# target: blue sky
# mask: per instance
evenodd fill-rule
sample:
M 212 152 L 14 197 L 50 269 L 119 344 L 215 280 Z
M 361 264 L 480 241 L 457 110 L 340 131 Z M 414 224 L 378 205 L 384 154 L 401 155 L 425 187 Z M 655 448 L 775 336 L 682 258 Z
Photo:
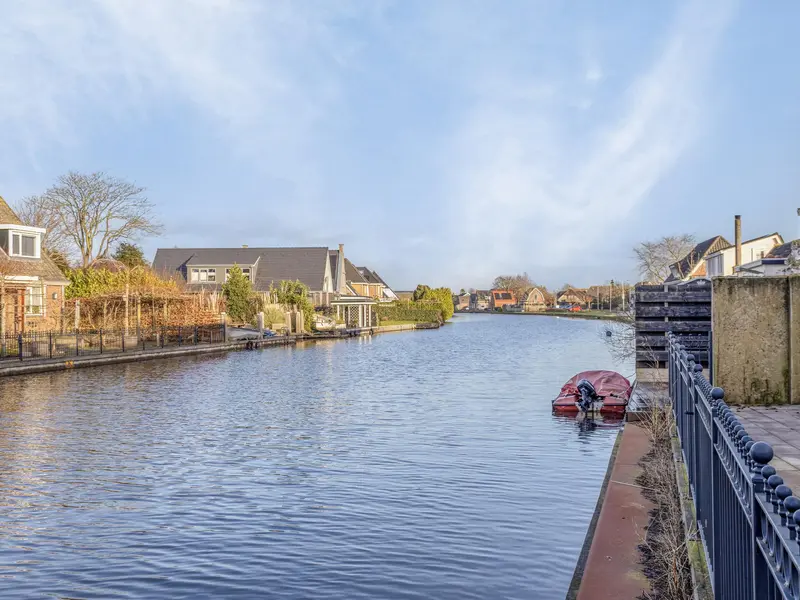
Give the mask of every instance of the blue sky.
M 792 29 L 800 19 L 800 3 L 786 0 L 765 3 L 710 0 L 649 2 L 421 0 L 296 0 L 292 2 L 247 0 L 0 0 L 0 194 L 10 201 L 45 190 L 58 175 L 69 170 L 104 170 L 144 185 L 166 229 L 163 237 L 141 241 L 150 257 L 158 246 L 345 245 L 349 258 L 374 268 L 398 290 L 424 284 L 483 288 L 498 274 L 527 271 L 534 280 L 552 286 L 636 279 L 631 249 L 638 241 L 675 233 L 732 236 L 734 214 L 741 213 L 746 238 L 774 231 L 795 239 L 800 192 L 800 44 Z

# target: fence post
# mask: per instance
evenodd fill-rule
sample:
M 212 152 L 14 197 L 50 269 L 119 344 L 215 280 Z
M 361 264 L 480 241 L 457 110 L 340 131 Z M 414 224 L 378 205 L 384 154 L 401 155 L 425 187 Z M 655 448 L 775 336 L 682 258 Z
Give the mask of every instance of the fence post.
M 166 327 L 164 326 L 162 326 L 161 337 L 161 348 L 163 348 L 165 347 Z
M 76 334 L 76 357 L 80 355 L 80 334 L 78 330 L 76 328 L 75 336 Z
M 127 328 L 123 330 L 121 337 L 121 352 L 124 353 L 125 351 L 125 340 L 127 332 Z
M 101 328 L 99 332 L 100 348 L 100 354 L 104 353 L 103 352 L 103 329 Z
M 23 359 L 23 338 L 22 333 L 18 334 L 18 346 L 19 358 L 21 362 Z
M 52 331 L 49 332 L 48 351 L 48 355 L 51 360 L 53 357 L 53 335 Z
M 763 537 L 762 524 L 758 510 L 758 503 L 755 496 L 763 492 L 765 485 L 763 472 L 768 469 L 774 473 L 774 468 L 768 465 L 774 456 L 773 448 L 765 442 L 757 442 L 750 448 L 750 456 L 754 463 L 754 472 L 751 478 L 752 483 L 750 500 L 752 528 L 750 538 L 752 562 L 752 598 L 767 598 L 770 577 L 768 567 L 760 552 L 758 539 Z
M 194 337 L 194 344 L 197 345 L 198 343 L 198 327 L 196 324 L 194 327 L 193 339 Z
M 182 346 L 182 326 L 179 326 L 178 329 L 178 345 L 179 347 Z

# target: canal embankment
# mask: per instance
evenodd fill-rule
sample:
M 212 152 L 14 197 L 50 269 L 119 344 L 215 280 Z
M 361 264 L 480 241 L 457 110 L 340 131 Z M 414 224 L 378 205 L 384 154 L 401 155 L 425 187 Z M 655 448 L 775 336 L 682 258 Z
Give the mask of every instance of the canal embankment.
M 628 315 L 613 313 L 615 312 L 589 310 L 583 311 L 553 310 L 546 311 L 526 312 L 478 312 L 474 313 L 468 312 L 457 312 L 456 315 L 465 314 L 484 314 L 510 316 L 519 316 L 532 317 L 536 316 L 543 317 L 552 317 L 572 319 L 607 321 L 626 321 L 630 319 Z
M 242 336 L 241 331 L 237 331 L 238 338 L 233 339 L 233 334 L 226 336 L 229 340 L 212 343 L 192 343 L 187 340 L 186 345 L 170 346 L 155 346 L 139 350 L 140 344 L 130 344 L 127 349 L 124 344 L 108 348 L 103 353 L 101 344 L 99 353 L 49 358 L 37 358 L 25 357 L 23 352 L 22 359 L 7 358 L 0 363 L 0 377 L 4 377 L 135 362 L 195 355 L 221 353 L 242 350 L 252 350 L 280 346 L 292 345 L 298 342 L 310 342 L 335 339 L 345 339 L 368 335 L 440 328 L 439 323 L 414 323 L 349 329 L 326 333 L 285 335 L 259 339 L 257 330 L 250 336 Z
M 654 504 L 645 496 L 640 480 L 643 473 L 642 461 L 652 449 L 652 442 L 646 427 L 640 423 L 627 423 L 619 434 L 618 445 L 610 461 L 606 484 L 601 492 L 593 527 L 587 534 L 588 552 L 584 551 L 579 560 L 567 600 L 633 600 L 650 591 L 650 584 L 642 564 L 639 547 L 644 541 Z

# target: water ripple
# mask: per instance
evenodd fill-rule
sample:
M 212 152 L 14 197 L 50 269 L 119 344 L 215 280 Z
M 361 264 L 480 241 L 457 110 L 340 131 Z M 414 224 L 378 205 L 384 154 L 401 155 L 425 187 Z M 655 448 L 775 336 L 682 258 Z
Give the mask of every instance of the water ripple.
M 580 430 L 572 420 L 552 417 L 548 404 L 563 382 L 580 369 L 613 367 L 591 322 L 519 317 L 469 316 L 439 331 L 391 335 L 255 352 L 106 367 L 4 380 L 0 399 L 0 598 L 273 598 L 280 599 L 563 598 L 590 519 L 616 432 L 608 429 Z

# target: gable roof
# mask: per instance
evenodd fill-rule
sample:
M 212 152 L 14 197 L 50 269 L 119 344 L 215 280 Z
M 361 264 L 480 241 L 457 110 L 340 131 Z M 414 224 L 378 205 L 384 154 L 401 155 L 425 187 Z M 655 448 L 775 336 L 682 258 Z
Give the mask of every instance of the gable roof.
M 349 283 L 369 283 L 362 275 L 359 271 L 353 264 L 350 260 L 345 257 L 345 280 Z
M 22 225 L 23 223 L 16 214 L 0 195 L 0 224 Z
M 682 259 L 670 265 L 671 273 L 669 277 L 664 281 L 666 283 L 688 279 L 698 270 L 701 265 L 704 266 L 703 261 L 706 256 L 732 246 L 723 236 L 715 236 L 699 243 Z M 678 275 L 674 275 L 677 270 Z
M 771 238 L 777 238 L 779 244 L 783 244 L 783 237 L 777 232 L 773 232 L 773 233 L 750 239 L 742 242 L 743 247 L 759 241 Z M 706 254 L 704 258 L 709 258 L 726 250 L 734 249 L 736 244 L 729 244 L 719 248 Z
M 786 242 L 773 248 L 764 258 L 789 258 L 792 254 L 793 247 L 800 245 L 800 240 L 793 240 L 795 241 Z
M 40 259 L 14 257 L 10 258 L 4 250 L 0 247 L 0 273 L 7 276 L 16 276 L 39 277 L 45 282 L 65 284 L 69 282 L 52 260 L 43 253 Z M 23 223 L 2 197 L 0 197 L 0 224 L 7 225 L 23 225 Z
M 299 280 L 313 291 L 323 290 L 326 265 L 329 259 L 329 250 L 324 247 L 304 247 L 300 248 L 206 248 L 184 249 L 158 249 L 153 262 L 153 270 L 164 277 L 187 279 L 187 267 L 196 266 L 224 266 L 236 264 L 247 266 L 256 265 L 253 283 L 255 290 L 267 291 L 272 283 L 276 284 L 283 280 Z M 219 277 L 217 282 L 208 287 L 219 287 L 225 278 Z

